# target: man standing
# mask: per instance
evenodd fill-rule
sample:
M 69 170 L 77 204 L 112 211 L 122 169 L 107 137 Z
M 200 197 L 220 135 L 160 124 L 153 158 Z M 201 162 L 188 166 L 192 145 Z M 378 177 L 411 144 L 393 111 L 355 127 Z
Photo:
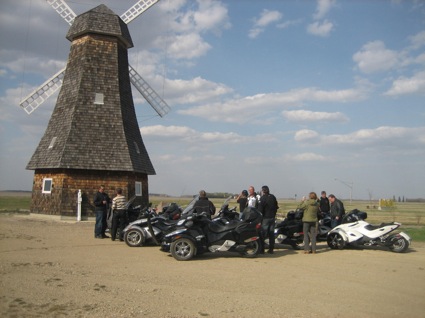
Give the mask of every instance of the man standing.
M 329 200 L 326 195 L 326 191 L 322 191 L 321 193 L 319 209 L 320 213 L 320 217 L 323 218 L 327 215 L 329 214 L 330 208 L 330 204 Z
M 128 220 L 126 206 L 127 202 L 125 196 L 122 195 L 122 189 L 117 187 L 116 192 L 117 195 L 113 198 L 112 203 L 113 217 L 112 217 L 111 240 L 115 242 L 118 226 L 118 222 L 120 230 L 119 236 L 119 240 L 123 242 L 123 234 L 125 226 L 128 224 Z
M 333 228 L 341 224 L 343 215 L 345 214 L 345 211 L 343 203 L 332 194 L 330 194 L 329 197 L 330 204 L 331 220 L 331 227 Z
M 104 192 L 104 187 L 102 184 L 99 189 L 94 198 L 95 212 L 96 216 L 95 231 L 94 229 L 95 238 L 103 239 L 108 237 L 105 233 L 107 226 L 106 220 L 107 216 L 107 212 L 108 206 L 111 201 L 107 193 Z
M 275 221 L 276 212 L 277 214 L 278 205 L 276 197 L 272 194 L 270 194 L 268 186 L 263 186 L 262 189 L 263 194 L 260 199 L 258 207 L 259 211 L 263 214 L 262 228 L 262 232 L 260 235 L 261 247 L 261 253 L 264 253 L 264 241 L 268 236 L 269 240 L 269 248 L 268 253 L 273 255 L 274 251 L 275 239 L 274 235 Z
M 258 208 L 258 205 L 259 197 L 255 192 L 255 190 L 253 186 L 249 186 L 248 191 L 248 196 L 247 201 L 248 199 L 247 206 L 250 207 Z
M 195 212 L 200 213 L 205 211 L 208 215 L 210 219 L 211 217 L 211 216 L 215 214 L 216 210 L 216 209 L 213 203 L 207 198 L 206 193 L 203 189 L 199 193 L 199 197 L 198 201 L 195 202 L 194 207 Z

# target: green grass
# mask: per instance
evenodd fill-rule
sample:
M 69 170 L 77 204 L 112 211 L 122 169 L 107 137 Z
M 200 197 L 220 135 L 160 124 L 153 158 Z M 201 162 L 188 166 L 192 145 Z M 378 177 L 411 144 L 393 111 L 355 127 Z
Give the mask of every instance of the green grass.
M 30 210 L 31 196 L 1 196 L 0 199 L 0 210 L 11 211 L 17 211 L 22 209 L 25 210 Z
M 420 241 L 424 242 L 425 240 L 425 227 L 417 227 L 413 228 L 407 227 L 402 230 L 405 232 L 411 237 L 413 241 Z

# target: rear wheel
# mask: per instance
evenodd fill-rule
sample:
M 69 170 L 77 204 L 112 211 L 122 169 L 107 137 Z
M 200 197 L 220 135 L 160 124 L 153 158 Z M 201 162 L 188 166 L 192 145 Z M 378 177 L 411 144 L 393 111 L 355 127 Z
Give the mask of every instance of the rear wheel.
M 179 261 L 186 261 L 191 259 L 195 256 L 196 249 L 195 245 L 192 240 L 185 238 L 180 238 L 171 243 L 170 250 L 171 253 L 174 258 Z
M 409 242 L 404 237 L 400 236 L 401 237 L 395 237 L 391 240 L 392 244 L 389 247 L 392 252 L 394 252 L 399 253 L 404 252 L 408 249 L 409 245 Z
M 145 241 L 145 237 L 143 233 L 140 229 L 135 228 L 127 231 L 124 236 L 124 239 L 126 243 L 129 247 L 138 247 L 143 246 L 143 245 Z
M 259 253 L 260 249 L 260 244 L 258 240 L 256 240 L 248 243 L 245 251 L 241 253 L 243 257 L 252 258 L 256 257 Z
M 345 245 L 345 242 L 342 236 L 338 233 L 330 233 L 327 238 L 327 242 L 328 246 L 332 249 L 343 249 Z

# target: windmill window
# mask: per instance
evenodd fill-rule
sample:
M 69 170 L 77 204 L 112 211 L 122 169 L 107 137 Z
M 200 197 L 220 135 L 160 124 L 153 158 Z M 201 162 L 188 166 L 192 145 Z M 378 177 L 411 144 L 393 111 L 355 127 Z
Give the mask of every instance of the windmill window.
M 52 149 L 57 139 L 57 137 L 53 137 L 48 147 L 48 149 Z
M 98 104 L 103 105 L 104 103 L 104 94 L 102 93 L 95 93 L 95 99 L 94 104 Z
M 137 143 L 134 141 L 135 148 L 137 153 L 140 154 L 140 150 Z
M 52 178 L 44 178 L 43 180 L 43 184 L 42 193 L 45 193 L 50 194 L 53 186 L 52 182 Z
M 135 195 L 138 196 L 142 196 L 142 184 L 141 182 L 137 182 L 136 180 L 135 185 Z

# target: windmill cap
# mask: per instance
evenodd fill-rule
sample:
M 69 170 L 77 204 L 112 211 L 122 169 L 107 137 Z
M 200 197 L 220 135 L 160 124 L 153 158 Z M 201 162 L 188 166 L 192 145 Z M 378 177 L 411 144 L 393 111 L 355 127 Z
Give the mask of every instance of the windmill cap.
M 128 48 L 130 48 L 134 46 L 126 23 L 110 9 L 105 5 L 102 4 L 76 17 L 67 34 L 66 37 L 71 42 L 76 38 L 88 33 L 91 33 L 116 37 Z

